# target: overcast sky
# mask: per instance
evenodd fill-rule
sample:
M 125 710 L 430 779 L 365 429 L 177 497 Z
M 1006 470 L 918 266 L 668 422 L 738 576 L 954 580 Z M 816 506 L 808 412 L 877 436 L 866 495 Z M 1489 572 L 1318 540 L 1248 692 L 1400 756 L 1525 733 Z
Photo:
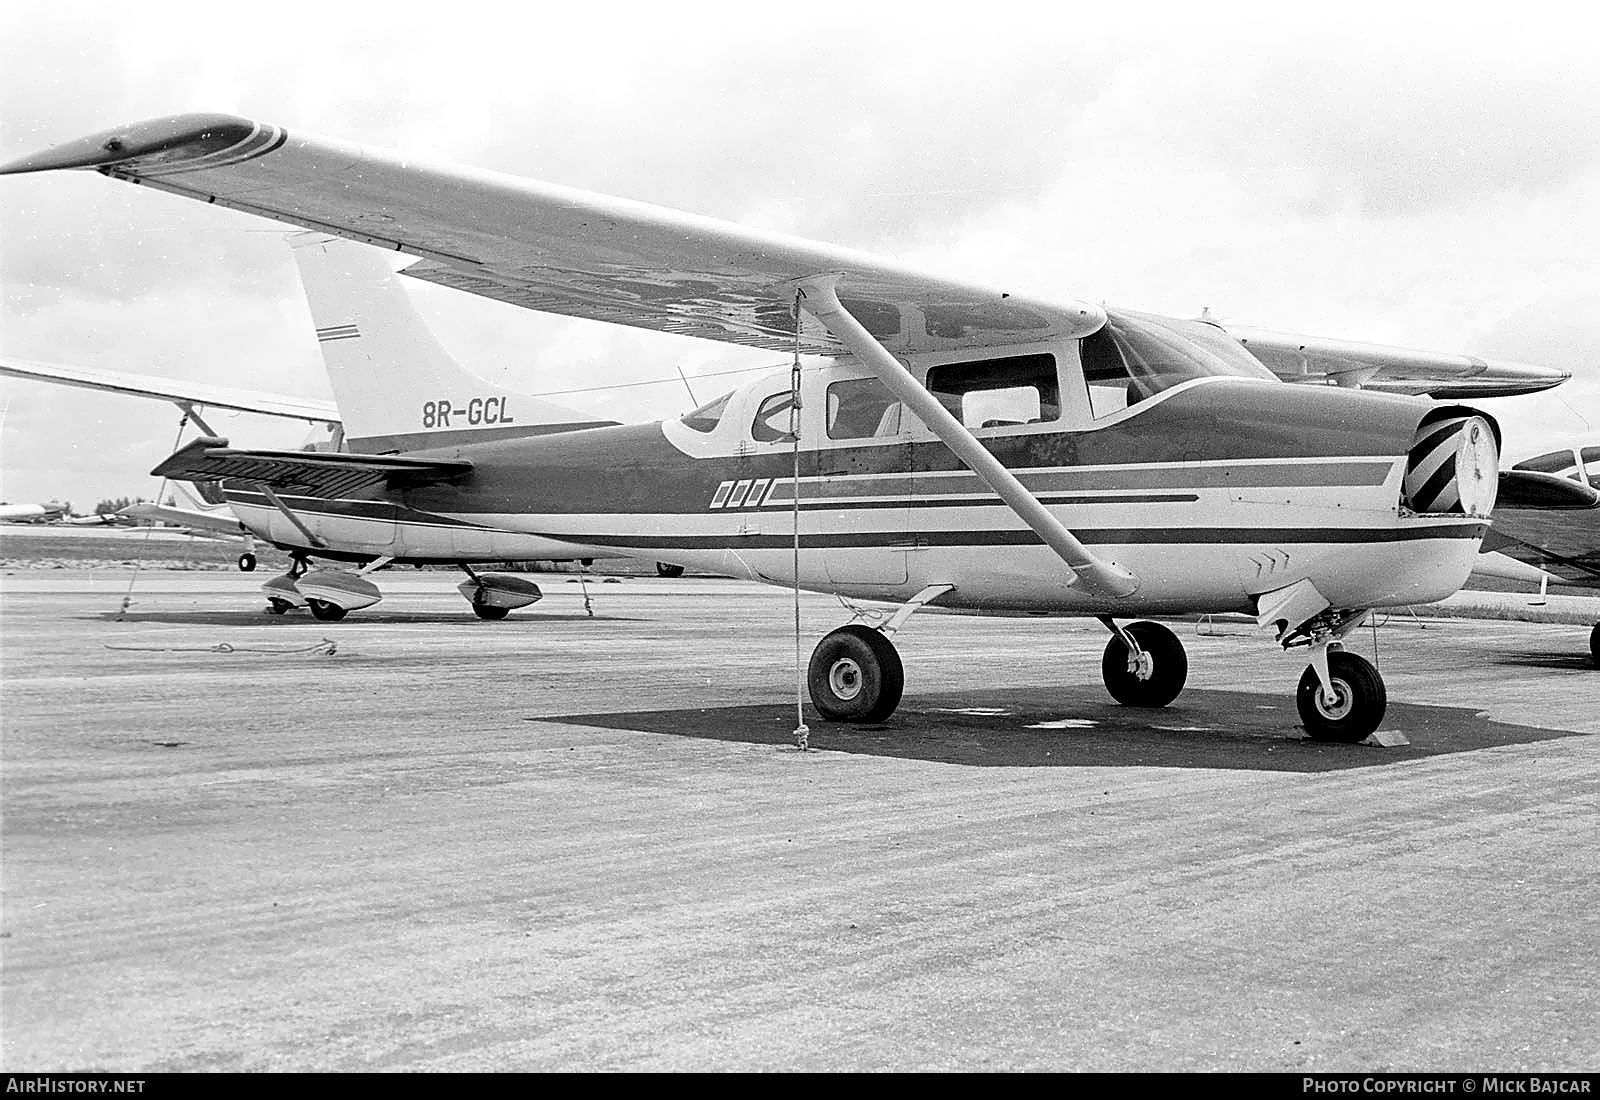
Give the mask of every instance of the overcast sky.
M 876 252 L 975 281 L 1192 317 L 1202 309 L 1242 324 L 1559 366 L 1576 374 L 1548 395 L 1485 402 L 1506 428 L 1510 459 L 1600 437 L 1600 81 L 1592 54 L 1597 28 L 1578 5 L 1327 5 L 1319 15 L 1287 15 L 1275 5 L 800 4 L 496 5 L 91 3 L 57 0 L 0 5 L 0 157 L 8 159 L 124 122 L 190 111 L 225 111 L 309 132 L 653 202 Z M 0 178 L 0 353 L 322 398 L 328 393 L 292 260 L 275 224 L 80 173 Z M 536 314 L 423 284 L 412 292 L 447 346 L 484 378 L 622 420 L 678 415 L 692 404 L 679 378 L 774 362 L 770 354 Z M 167 405 L 0 379 L 0 495 L 13 503 L 65 498 L 85 512 L 103 497 L 154 494 L 148 470 L 171 450 L 178 414 Z M 217 416 L 212 425 L 239 445 L 296 446 L 307 432 L 258 418 Z M 702 400 L 727 379 L 697 382 Z

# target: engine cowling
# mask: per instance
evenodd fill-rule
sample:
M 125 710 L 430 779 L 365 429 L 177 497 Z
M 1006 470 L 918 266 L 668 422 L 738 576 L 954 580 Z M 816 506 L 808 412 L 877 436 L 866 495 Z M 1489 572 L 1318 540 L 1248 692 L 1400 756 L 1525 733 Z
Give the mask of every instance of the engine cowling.
M 1435 410 L 1421 421 L 1409 450 L 1406 471 L 1402 485 L 1401 504 L 1412 512 L 1426 514 L 1459 514 L 1485 517 L 1492 511 L 1498 490 L 1498 433 L 1491 419 L 1472 410 L 1456 407 Z

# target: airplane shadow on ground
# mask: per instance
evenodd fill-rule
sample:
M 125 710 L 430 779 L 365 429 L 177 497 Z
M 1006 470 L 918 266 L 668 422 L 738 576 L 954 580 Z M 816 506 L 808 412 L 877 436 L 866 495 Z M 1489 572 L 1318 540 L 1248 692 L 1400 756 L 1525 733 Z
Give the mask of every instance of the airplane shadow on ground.
M 1187 690 L 1176 704 L 1159 710 L 1138 710 L 1111 704 L 1098 687 L 972 691 L 908 697 L 888 723 L 871 727 L 821 721 L 808 704 L 809 745 L 814 749 L 975 766 L 1038 767 L 1125 766 L 1222 769 L 1312 773 L 1389 765 L 1442 755 L 1584 735 L 1576 731 L 1541 729 L 1493 721 L 1472 708 L 1390 703 L 1379 731 L 1401 731 L 1411 744 L 1390 748 L 1316 742 L 1305 738 L 1292 700 L 1234 691 Z M 774 746 L 795 745 L 793 702 L 783 704 L 552 716 L 527 720 Z
M 1595 665 L 1588 654 L 1575 648 L 1569 652 L 1544 652 L 1510 653 L 1498 655 L 1494 659 L 1495 664 L 1510 667 L 1526 667 L 1562 670 L 1597 671 Z
M 533 626 L 558 622 L 641 622 L 646 620 L 635 617 L 598 614 L 593 616 L 577 613 L 512 612 L 506 619 L 494 621 L 481 620 L 467 608 L 458 613 L 366 611 L 355 612 L 337 622 L 318 621 L 303 611 L 277 615 L 256 611 L 130 611 L 125 614 L 110 612 L 81 616 L 80 618 L 103 622 L 146 623 L 240 627 L 277 627 L 291 630 L 295 628 L 336 631 L 349 626 L 390 624 L 477 625 L 485 629 L 515 629 L 518 624 Z

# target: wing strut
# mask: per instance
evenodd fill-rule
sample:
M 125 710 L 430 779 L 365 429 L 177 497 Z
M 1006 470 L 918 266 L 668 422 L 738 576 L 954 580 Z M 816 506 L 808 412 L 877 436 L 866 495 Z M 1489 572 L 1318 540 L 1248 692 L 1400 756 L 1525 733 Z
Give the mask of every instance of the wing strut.
M 898 399 L 902 401 L 1072 569 L 1074 583 L 1081 581 L 1089 592 L 1121 599 L 1138 590 L 1138 578 L 1115 564 L 1096 557 L 991 453 L 841 305 L 834 286 L 836 275 L 801 280 L 799 306 L 821 323 L 875 373 Z

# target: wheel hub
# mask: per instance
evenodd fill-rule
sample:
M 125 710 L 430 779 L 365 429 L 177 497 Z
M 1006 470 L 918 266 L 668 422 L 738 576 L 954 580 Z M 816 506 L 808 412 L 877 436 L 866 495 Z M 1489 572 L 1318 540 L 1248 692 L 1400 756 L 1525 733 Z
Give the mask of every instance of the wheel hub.
M 830 689 L 835 696 L 841 700 L 852 700 L 860 694 L 863 684 L 861 666 L 853 659 L 847 657 L 836 660 L 829 669 L 828 680 Z
M 1353 708 L 1354 696 L 1348 685 L 1342 679 L 1332 679 L 1332 700 L 1325 691 L 1318 691 L 1316 697 L 1318 711 L 1330 721 L 1338 721 L 1347 717 Z

